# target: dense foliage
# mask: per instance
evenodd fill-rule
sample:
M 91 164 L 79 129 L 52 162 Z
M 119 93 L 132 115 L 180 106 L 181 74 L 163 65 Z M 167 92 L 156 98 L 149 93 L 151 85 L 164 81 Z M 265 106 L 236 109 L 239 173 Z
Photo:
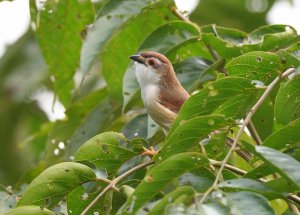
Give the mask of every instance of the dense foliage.
M 10 179 L 0 175 L 2 181 L 0 211 L 8 215 L 23 214 L 176 214 L 296 214 L 300 205 L 300 199 L 297 195 L 300 188 L 300 158 L 299 154 L 300 130 L 300 79 L 298 75 L 300 64 L 300 37 L 292 26 L 276 25 L 257 27 L 252 22 L 250 33 L 213 24 L 204 25 L 196 18 L 201 12 L 192 15 L 201 26 L 188 20 L 176 7 L 172 0 L 133 0 L 123 1 L 111 0 L 94 3 L 87 0 L 49 0 L 38 10 L 34 0 L 29 0 L 33 32 L 29 32 L 8 50 L 0 62 L 1 87 L 1 121 L 6 122 L 15 117 L 15 121 L 1 126 L 2 144 L 18 142 L 17 147 L 10 150 L 5 150 L 14 145 L 3 146 L 1 167 Z M 127 57 L 143 50 L 152 50 L 165 54 L 173 64 L 178 78 L 192 96 L 183 106 L 167 137 L 148 116 L 143 107 L 137 82 L 134 75 L 134 66 Z M 51 123 L 35 102 L 23 100 L 42 87 L 53 91 L 60 102 L 66 107 L 65 118 Z M 142 156 L 143 147 L 155 146 L 160 152 L 152 158 Z M 264 19 L 259 19 L 258 25 L 266 23 Z M 245 29 L 247 25 L 239 25 L 239 29 Z M 21 156 L 14 156 L 21 149 Z M 12 187 L 6 187 L 11 183 L 17 183 Z

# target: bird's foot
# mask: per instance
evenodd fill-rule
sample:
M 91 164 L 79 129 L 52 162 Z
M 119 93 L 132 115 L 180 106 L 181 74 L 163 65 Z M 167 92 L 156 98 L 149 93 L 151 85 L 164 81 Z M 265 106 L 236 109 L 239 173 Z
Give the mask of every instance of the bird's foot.
M 154 147 L 152 146 L 151 145 L 150 149 L 148 149 L 144 147 L 143 148 L 144 152 L 140 155 L 147 155 L 151 157 L 152 157 L 157 154 L 158 154 L 158 151 L 155 151 Z

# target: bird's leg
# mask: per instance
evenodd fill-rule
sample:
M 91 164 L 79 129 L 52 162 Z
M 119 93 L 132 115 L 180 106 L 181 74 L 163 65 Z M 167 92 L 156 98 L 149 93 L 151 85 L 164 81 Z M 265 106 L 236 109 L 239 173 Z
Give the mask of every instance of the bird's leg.
M 159 151 L 155 151 L 154 147 L 152 146 L 151 145 L 150 149 L 148 149 L 144 147 L 143 148 L 144 152 L 140 155 L 147 155 L 151 157 L 152 157 L 157 154 L 158 154 Z

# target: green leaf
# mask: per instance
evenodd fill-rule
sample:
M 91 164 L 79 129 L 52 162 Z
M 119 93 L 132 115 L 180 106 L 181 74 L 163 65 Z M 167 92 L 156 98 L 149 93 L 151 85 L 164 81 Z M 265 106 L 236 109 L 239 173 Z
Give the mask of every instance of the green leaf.
M 242 191 L 241 192 L 229 193 L 228 193 L 224 196 L 226 196 L 227 204 L 224 205 L 231 209 L 230 210 L 231 214 L 236 215 L 254 215 L 252 214 L 259 215 L 275 215 L 274 211 L 271 207 L 266 199 L 262 196 L 258 194 L 250 192 Z
M 175 46 L 187 40 L 199 35 L 199 31 L 194 25 L 181 21 L 173 21 L 163 25 L 159 27 L 153 32 L 148 36 L 139 48 L 139 51 L 155 51 L 164 54 Z M 123 79 L 123 94 L 124 98 L 123 109 L 125 108 L 140 87 L 135 79 L 135 73 L 134 75 L 135 68 L 135 64 L 130 64 L 126 71 L 125 75 Z
M 265 163 L 253 169 L 246 173 L 243 177 L 246 178 L 257 179 L 262 178 L 271 174 L 275 172 L 276 170 L 275 168 Z
M 166 54 L 167 57 L 168 55 L 168 59 L 173 63 L 178 63 L 188 58 L 197 56 L 207 60 L 212 61 L 214 60 L 208 50 L 205 44 L 202 40 L 199 40 L 199 36 L 195 38 L 189 39 L 177 45 L 169 50 Z
M 99 193 L 99 191 L 93 192 L 88 192 L 87 189 L 86 190 L 84 186 L 78 186 L 77 188 L 67 195 L 67 200 L 68 214 L 80 214 L 96 197 Z M 112 195 L 112 191 L 111 191 L 107 193 L 92 207 L 91 208 L 87 214 L 89 215 L 93 215 L 98 213 L 102 215 L 108 215 L 110 211 L 111 207 Z M 106 186 L 106 184 L 102 184 L 102 186 Z
M 154 166 L 147 174 L 141 183 L 137 187 L 132 195 L 125 204 L 121 212 L 123 214 L 134 214 L 148 201 L 152 198 L 162 189 L 169 183 L 173 180 L 177 178 L 184 173 L 197 168 L 207 165 L 209 163 L 207 159 L 198 153 L 191 152 L 187 153 L 183 153 L 175 155 L 165 160 L 158 165 Z
M 215 176 L 211 171 L 206 168 L 202 167 L 204 168 L 197 168 L 197 169 L 187 173 L 183 174 L 178 180 L 179 187 L 180 186 L 189 186 L 193 188 L 198 192 L 204 192 L 213 184 L 215 177 Z
M 300 142 L 300 132 L 299 134 L 300 128 L 300 118 L 296 120 L 291 122 L 284 127 L 276 131 L 263 142 L 263 145 L 269 147 L 276 149 L 287 149 L 293 147 L 298 146 Z
M 284 48 L 294 41 L 294 40 L 297 36 L 297 32 L 292 26 L 286 25 L 271 25 L 267 26 L 263 26 L 251 32 L 248 37 L 248 42 L 251 44 L 259 44 L 260 46 L 260 50 L 276 50 L 279 48 Z
M 298 172 L 300 168 L 300 164 L 298 161 L 291 157 L 285 154 L 275 150 L 274 149 L 263 146 L 256 146 L 256 151 L 265 162 L 271 165 L 275 168 L 276 168 L 280 175 L 281 175 L 285 178 L 291 183 L 300 188 L 300 176 Z
M 284 83 L 281 85 L 278 93 L 275 100 L 275 115 L 276 121 L 277 123 L 285 125 L 294 120 L 300 117 L 300 88 L 299 90 L 300 83 L 300 77 L 295 77 L 297 78 L 288 81 L 288 82 Z
M 164 144 L 157 155 L 154 156 L 154 159 L 159 162 L 160 160 L 165 159 L 173 155 L 178 153 L 187 151 L 198 144 L 200 140 L 204 139 L 212 132 L 220 128 L 227 126 L 232 126 L 236 124 L 235 121 L 231 120 L 219 115 L 209 115 L 207 116 L 201 116 L 186 120 L 182 120 L 177 128 L 168 134 Z
M 71 191 L 78 186 L 82 184 L 90 181 L 95 179 L 95 175 L 92 169 L 84 165 L 79 163 L 69 162 L 64 162 L 52 166 L 48 168 L 32 181 L 32 183 L 27 187 L 17 205 L 17 206 L 30 205 L 38 205 L 42 207 L 49 207 L 53 206 L 59 202 L 67 193 Z
M 55 215 L 55 213 L 45 208 L 42 208 L 38 206 L 23 206 L 21 207 L 15 208 L 5 213 L 4 215 Z
M 244 77 L 248 78 L 252 80 L 257 80 L 262 82 L 266 85 L 270 83 L 277 76 L 283 71 L 283 67 L 280 59 L 278 55 L 272 53 L 257 51 L 251 52 L 235 58 L 227 64 L 225 68 L 226 68 L 230 76 L 237 76 Z
M 272 98 L 268 97 L 266 99 L 258 109 L 255 113 L 253 117 L 252 116 L 252 121 L 260 138 L 261 138 L 263 142 L 268 136 L 272 134 L 273 130 L 274 122 L 274 101 Z M 258 97 L 260 97 L 261 94 L 260 93 Z
M 86 25 L 92 22 L 93 18 L 93 9 L 91 1 L 81 1 L 77 0 L 71 1 L 61 0 L 63 1 L 47 1 L 43 9 L 41 10 L 36 22 L 37 29 L 36 33 L 41 50 L 49 66 L 49 70 L 55 79 L 54 82 L 54 89 L 63 104 L 67 106 L 70 103 L 72 94 L 71 93 L 74 87 L 73 80 L 73 76 L 76 71 L 80 57 L 80 51 L 82 43 L 81 33 L 85 31 Z
M 77 161 L 88 161 L 96 165 L 97 169 L 103 169 L 105 168 L 109 176 L 114 176 L 121 166 L 128 160 L 136 155 L 136 153 L 125 148 L 119 145 L 119 140 L 125 140 L 124 136 L 121 134 L 113 132 L 106 132 L 96 136 L 89 140 L 83 145 L 79 148 L 74 158 Z
M 174 64 L 173 66 L 176 73 L 176 75 L 183 87 L 189 91 L 190 91 L 194 90 L 195 84 L 195 80 L 197 80 L 197 85 L 210 80 L 214 80 L 216 78 L 215 75 L 210 72 L 205 73 L 208 69 L 211 63 L 210 62 L 200 58 L 196 57 L 191 57 L 179 63 Z
M 182 196 L 187 196 L 191 198 L 191 199 L 194 198 L 195 192 L 191 187 L 187 186 L 181 186 L 179 187 L 170 193 L 165 196 L 164 198 L 160 199 L 156 205 L 149 211 L 148 215 L 152 215 L 163 214 L 164 211 L 167 205 L 171 203 L 177 201 L 175 200 L 179 198 Z
M 209 46 L 213 49 L 217 51 L 218 55 L 224 58 L 230 58 L 238 56 L 242 54 L 241 47 L 240 43 L 242 45 L 248 35 L 244 32 L 238 30 L 227 28 L 221 27 L 214 25 L 208 25 L 210 26 L 205 26 L 201 28 L 202 36 L 202 40 Z
M 279 193 L 281 193 L 285 196 L 289 195 L 288 194 L 288 193 L 292 193 L 296 191 L 297 190 L 299 190 L 298 187 L 291 183 L 283 177 L 278 177 L 280 178 L 276 178 L 265 183 L 266 186 Z
M 221 27 L 214 25 L 210 25 L 202 27 L 202 37 L 203 41 L 215 50 L 216 50 L 219 55 L 224 58 L 229 59 L 251 51 L 266 51 L 277 50 L 280 48 L 285 48 L 296 40 L 298 36 L 296 31 L 293 27 L 286 25 L 274 25 L 264 26 L 255 30 L 248 35 L 244 32 L 233 29 Z
M 144 1 L 139 1 L 133 0 L 121 1 L 111 0 L 106 3 L 101 9 L 97 17 L 92 26 L 88 31 L 87 35 L 82 46 L 80 62 L 81 71 L 85 74 L 89 71 L 93 63 L 103 49 L 103 48 L 110 39 L 114 32 L 124 23 L 134 16 L 140 13 L 143 7 L 153 4 L 154 0 Z
M 283 196 L 281 194 L 274 191 L 262 183 L 261 182 L 250 179 L 242 178 L 238 178 L 240 179 L 236 179 L 224 181 L 217 186 L 226 190 L 241 190 L 255 192 L 260 194 L 271 200 L 273 199 L 282 198 Z
M 147 120 L 148 122 L 148 114 L 142 114 L 133 118 L 133 119 L 126 123 L 124 127 L 122 128 L 121 133 L 125 136 L 130 139 L 136 137 L 147 138 L 147 133 L 148 125 Z
M 300 42 L 298 42 L 294 44 L 285 50 L 288 52 L 297 59 L 300 60 Z
M 129 56 L 135 53 L 138 49 L 146 37 L 152 33 L 157 27 L 171 20 L 178 19 L 171 11 L 171 7 L 175 4 L 172 0 L 168 0 L 162 1 L 161 0 L 151 5 L 146 7 L 136 16 L 132 18 L 122 25 L 122 27 L 118 31 L 113 34 L 113 36 L 106 45 L 105 48 L 101 54 L 102 62 L 102 66 L 103 74 L 106 80 L 108 87 L 109 93 L 116 103 L 121 104 L 123 99 L 122 90 L 122 84 L 123 76 L 130 62 Z
M 175 130 L 181 121 L 191 118 L 191 117 L 207 115 L 213 113 L 219 114 L 223 114 L 229 117 L 236 118 L 242 118 L 246 112 L 251 106 L 256 98 L 255 97 L 257 90 L 250 80 L 243 78 L 233 77 L 229 77 L 214 81 L 205 87 L 186 101 L 181 109 L 177 118 L 174 124 L 171 129 L 170 133 Z

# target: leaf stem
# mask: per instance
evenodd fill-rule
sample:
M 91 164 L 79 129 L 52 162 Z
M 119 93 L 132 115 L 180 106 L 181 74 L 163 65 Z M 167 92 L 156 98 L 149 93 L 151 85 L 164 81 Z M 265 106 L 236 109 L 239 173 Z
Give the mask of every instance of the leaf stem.
M 121 175 L 116 178 L 110 182 L 108 186 L 104 188 L 90 204 L 84 209 L 80 215 L 86 215 L 89 210 L 93 207 L 104 194 L 115 187 L 118 182 L 119 182 L 131 174 L 138 170 L 148 166 L 154 163 L 154 161 L 153 160 L 149 160 L 125 172 Z
M 232 154 L 235 150 L 237 146 L 239 138 L 240 138 L 246 126 L 247 126 L 251 119 L 254 114 L 257 110 L 262 104 L 273 89 L 274 87 L 281 79 L 286 77 L 295 72 L 295 68 L 290 68 L 278 76 L 270 83 L 265 91 L 256 103 L 250 110 L 246 116 L 245 119 L 238 132 L 231 147 L 225 157 L 221 163 L 220 167 L 213 184 L 204 194 L 199 203 L 203 203 L 209 194 L 216 188 L 223 171 Z

